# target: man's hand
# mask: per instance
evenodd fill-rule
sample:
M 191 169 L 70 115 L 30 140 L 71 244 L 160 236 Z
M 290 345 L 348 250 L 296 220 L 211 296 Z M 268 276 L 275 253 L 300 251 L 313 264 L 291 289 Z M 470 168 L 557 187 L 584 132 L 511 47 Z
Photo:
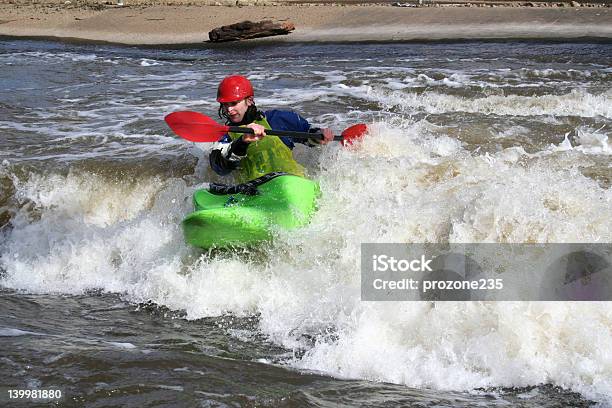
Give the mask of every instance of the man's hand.
M 250 143 L 259 140 L 265 136 L 266 136 L 265 130 L 266 130 L 264 126 L 254 123 L 252 123 L 246 126 L 247 127 L 253 129 L 254 133 L 255 134 L 243 134 L 242 138 L 246 143 Z
M 331 141 L 333 141 L 334 137 L 333 133 L 332 133 L 331 129 L 327 128 L 323 128 L 322 130 L 321 128 L 321 132 L 324 136 L 324 140 L 323 138 L 320 142 L 320 144 L 326 144 L 330 142 Z

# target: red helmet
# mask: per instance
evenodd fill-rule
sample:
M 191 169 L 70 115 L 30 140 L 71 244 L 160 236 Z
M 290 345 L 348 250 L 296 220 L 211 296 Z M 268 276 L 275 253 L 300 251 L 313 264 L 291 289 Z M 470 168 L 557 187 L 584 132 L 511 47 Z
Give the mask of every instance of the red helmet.
M 232 75 L 224 78 L 219 85 L 217 95 L 217 101 L 221 103 L 239 101 L 251 96 L 254 96 L 253 88 L 250 82 L 246 77 L 238 75 Z

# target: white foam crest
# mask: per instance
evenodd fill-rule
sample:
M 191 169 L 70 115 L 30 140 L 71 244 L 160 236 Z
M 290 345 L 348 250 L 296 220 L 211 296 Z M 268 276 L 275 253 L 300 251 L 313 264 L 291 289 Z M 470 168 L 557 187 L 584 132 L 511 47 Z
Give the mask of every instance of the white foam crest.
M 152 268 L 148 272 L 149 279 L 140 281 L 131 291 L 131 299 L 135 301 L 152 300 L 173 309 L 182 309 L 186 311 L 189 318 L 198 318 L 206 316 L 217 316 L 230 312 L 240 316 L 246 316 L 256 313 L 258 304 L 262 294 L 268 289 L 265 268 L 258 265 L 250 265 L 239 259 L 229 257 L 229 259 L 221 259 L 209 260 L 203 257 L 189 269 L 189 273 L 179 274 L 175 272 L 180 269 L 180 264 L 174 264 L 169 270 L 168 265 Z
M 435 79 L 427 75 L 422 73 L 414 75 L 409 75 L 403 78 L 399 83 L 391 78 L 387 78 L 388 86 L 393 89 L 398 89 L 407 88 L 429 86 L 443 86 L 457 88 L 466 86 L 475 85 L 477 82 L 471 80 L 470 76 L 464 73 L 450 72 L 444 73 L 444 77 L 440 79 Z
M 31 176 L 27 182 L 14 181 L 18 200 L 33 203 L 24 207 L 11 221 L 12 228 L 4 233 L 0 264 L 5 273 L 1 284 L 6 287 L 36 293 L 62 293 L 79 294 L 91 289 L 101 289 L 111 292 L 128 293 L 147 282 L 150 271 L 164 269 L 173 276 L 177 270 L 177 260 L 187 249 L 182 243 L 180 220 L 190 207 L 190 202 L 176 197 L 187 197 L 183 180 L 162 181 L 156 178 L 142 179 L 134 183 L 106 180 L 96 175 L 80 173 L 66 176 Z M 41 215 L 33 217 L 24 211 L 32 207 Z
M 612 144 L 609 135 L 601 132 L 602 128 L 596 130 L 586 127 L 581 127 L 576 130 L 578 144 L 580 144 L 577 148 L 578 150 L 586 153 L 605 154 L 609 155 L 612 154 Z
M 67 214 L 78 215 L 82 222 L 99 226 L 103 226 L 132 218 L 150 203 L 155 189 L 150 186 L 158 186 L 161 180 L 154 178 L 145 183 L 105 183 L 103 189 L 95 187 L 101 179 L 90 173 L 78 174 L 71 172 L 68 176 L 32 174 L 23 182 L 14 177 L 13 181 L 18 192 L 17 197 L 21 202 L 29 201 L 36 203 L 36 207 L 41 210 L 61 211 Z
M 608 402 L 612 388 L 612 358 L 606 345 L 610 343 L 612 310 L 606 303 L 505 302 L 493 303 L 390 303 L 383 304 L 361 303 L 350 320 L 341 318 L 345 326 L 338 342 L 323 342 L 310 350 L 296 365 L 300 368 L 331 372 L 343 377 L 360 378 L 405 384 L 409 386 L 453 390 L 469 390 L 477 387 L 522 386 L 545 383 L 552 383 L 578 391 L 590 398 Z
M 575 129 L 575 143 L 573 145 L 569 138 L 571 132 L 566 133 L 564 139 L 559 145 L 552 145 L 549 150 L 555 152 L 564 151 L 571 151 L 580 152 L 585 154 L 604 155 L 608 155 L 612 154 L 612 144 L 610 141 L 610 136 L 602 131 L 604 127 L 596 129 L 586 126 L 581 126 Z
M 366 76 L 381 77 L 387 77 L 391 74 L 401 73 L 400 72 L 409 74 L 415 72 L 416 68 L 408 66 L 385 66 L 379 65 L 377 66 L 368 66 L 355 68 L 356 76 L 359 77 L 359 73 L 363 72 L 367 72 Z M 379 75 L 382 73 L 388 75 Z
M 551 89 L 559 88 L 562 85 L 575 85 L 575 83 L 563 81 L 558 81 L 553 84 L 542 81 L 520 82 L 516 83 L 506 82 L 506 79 L 501 77 L 489 77 L 488 80 L 476 79 L 468 74 L 452 74 L 442 79 L 438 80 L 429 77 L 423 74 L 413 77 L 408 77 L 401 81 L 397 80 L 388 79 L 387 87 L 393 90 L 398 90 L 414 88 L 432 87 L 436 86 L 443 87 L 457 88 L 468 87 L 480 88 L 484 90 L 491 89 L 510 89 L 514 88 L 518 89 L 529 88 L 538 89 L 547 86 Z
M 406 92 L 389 92 L 379 89 L 373 89 L 369 94 L 371 98 L 388 107 L 399 107 L 408 112 L 423 111 L 434 114 L 453 112 L 479 113 L 489 115 L 534 116 L 541 116 L 546 115 L 592 117 L 602 116 L 608 119 L 612 118 L 612 90 L 601 94 L 592 94 L 582 90 L 573 90 L 567 94 L 561 95 L 524 96 L 516 95 L 493 95 L 480 98 L 471 98 L 442 94 L 435 92 L 414 93 Z
M 70 52 L 49 52 L 33 51 L 31 52 L 19 52 L 0 55 L 0 61 L 17 61 L 20 63 L 39 63 L 42 61 L 47 64 L 71 62 L 86 62 L 109 63 L 115 65 L 120 64 L 124 65 L 131 64 L 143 66 L 164 65 L 172 65 L 183 64 L 183 62 L 177 62 L 166 60 L 159 60 L 148 58 L 125 56 L 115 55 L 109 56 L 92 53 Z
M 311 74 L 323 76 L 325 81 L 329 82 L 330 83 L 334 83 L 342 81 L 347 80 L 346 72 L 339 70 L 323 71 L 319 71 L 315 70 L 310 72 L 313 73 Z
M 137 82 L 145 84 L 153 82 L 166 82 L 189 81 L 194 81 L 201 82 L 217 86 L 215 80 L 210 79 L 208 74 L 205 72 L 188 70 L 184 70 L 173 73 L 161 74 L 122 74 L 117 77 L 119 80 L 127 82 Z
M 4 327 L 0 329 L 0 337 L 12 337 L 27 336 L 31 335 L 40 336 L 44 335 L 44 334 L 12 328 L 8 328 Z
M 95 54 L 90 53 L 68 52 L 51 52 L 32 51 L 28 52 L 13 52 L 0 55 L 0 62 L 17 61 L 20 65 L 25 64 L 38 64 L 42 63 L 47 64 L 73 62 L 109 62 L 116 63 L 116 60 L 125 59 L 115 57 L 115 60 L 110 60 Z
M 143 58 L 140 62 L 140 66 L 148 67 L 149 66 L 153 66 L 160 65 L 162 64 L 154 60 Z
M 478 159 L 473 165 L 481 171 L 492 171 L 496 176 L 482 178 L 476 175 L 464 180 L 459 176 L 458 182 L 467 184 L 465 189 L 474 195 L 468 199 L 462 196 L 464 208 L 452 221 L 451 240 L 460 242 L 609 242 L 611 232 L 604 215 L 611 209 L 612 195 L 609 190 L 601 190 L 595 181 L 584 177 L 577 168 L 570 167 L 565 172 L 556 167 L 556 156 L 549 156 L 533 163 L 525 168 L 517 165 L 518 160 L 528 157 L 515 148 L 501 152 L 494 157 L 486 155 Z
M 328 86 L 323 86 L 301 90 L 287 89 L 277 90 L 271 95 L 267 97 L 258 97 L 257 102 L 263 105 L 293 105 L 297 103 L 301 103 L 313 101 L 324 102 L 334 102 L 340 97 L 346 97 L 361 98 L 367 100 L 374 100 L 370 95 L 371 87 L 366 85 L 354 86 L 350 86 L 340 83 Z
M 73 61 L 93 61 L 100 57 L 95 54 L 90 54 L 71 52 L 55 52 L 51 53 L 47 52 L 25 52 L 20 54 L 21 56 L 28 57 L 32 57 L 40 62 L 40 59 L 51 60 L 65 60 L 65 59 Z
M 264 72 L 262 73 L 249 73 L 247 76 L 250 81 L 270 81 L 279 79 L 281 77 L 281 73 Z
M 130 93 L 135 94 L 140 94 L 145 92 L 162 91 L 174 91 L 184 89 L 186 88 L 191 89 L 195 88 L 198 84 L 198 82 L 194 80 L 181 80 L 183 81 L 171 82 L 165 82 L 161 84 L 155 85 L 151 83 L 143 83 L 143 87 L 136 87 L 130 90 Z
M 128 342 L 105 342 L 108 344 L 115 347 L 128 350 L 135 349 L 138 347 L 133 344 Z
M 597 69 L 593 70 L 585 69 L 577 69 L 557 70 L 549 68 L 545 69 L 528 69 L 524 68 L 519 71 L 522 78 L 532 76 L 546 78 L 559 79 L 561 78 L 569 80 L 598 78 L 600 77 L 604 80 L 609 76 L 609 72 L 604 69 Z

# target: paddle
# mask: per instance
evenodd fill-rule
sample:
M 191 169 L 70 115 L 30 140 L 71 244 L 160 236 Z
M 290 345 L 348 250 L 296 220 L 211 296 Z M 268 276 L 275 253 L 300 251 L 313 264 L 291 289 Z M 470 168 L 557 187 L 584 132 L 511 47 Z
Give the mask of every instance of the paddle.
M 182 138 L 194 142 L 216 142 L 225 134 L 229 132 L 253 134 L 254 132 L 251 128 L 221 125 L 211 118 L 201 113 L 190 111 L 180 111 L 168 114 L 164 119 L 173 132 Z M 368 130 L 367 125 L 362 123 L 354 125 L 344 130 L 340 136 L 334 136 L 334 141 L 342 141 L 344 145 L 350 144 L 354 141 L 362 137 Z M 312 138 L 322 140 L 324 137 L 322 133 L 313 133 L 268 129 L 265 134 L 288 137 L 294 139 L 307 139 Z

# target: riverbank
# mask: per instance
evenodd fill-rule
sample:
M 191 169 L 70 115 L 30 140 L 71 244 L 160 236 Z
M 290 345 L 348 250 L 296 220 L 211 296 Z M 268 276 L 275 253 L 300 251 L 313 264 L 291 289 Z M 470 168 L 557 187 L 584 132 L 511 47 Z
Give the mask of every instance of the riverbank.
M 44 2 L 14 1 L 0 4 L 0 35 L 6 36 L 65 39 L 135 45 L 197 44 L 208 41 L 208 32 L 213 28 L 245 20 L 255 21 L 267 19 L 295 22 L 296 30 L 289 35 L 273 37 L 262 41 L 331 41 L 410 41 L 480 39 L 516 39 L 569 40 L 583 38 L 610 40 L 612 36 L 612 9 L 604 4 L 592 4 L 588 7 L 570 3 L 534 3 L 529 7 L 508 3 L 503 6 L 483 2 L 467 7 L 462 4 L 439 4 L 421 7 L 413 2 L 378 4 L 301 4 L 290 2 L 274 3 L 235 1 L 229 6 L 221 2 L 199 4 L 192 1 L 174 1 L 124 0 L 124 6 L 93 1 L 59 1 L 49 0 Z

